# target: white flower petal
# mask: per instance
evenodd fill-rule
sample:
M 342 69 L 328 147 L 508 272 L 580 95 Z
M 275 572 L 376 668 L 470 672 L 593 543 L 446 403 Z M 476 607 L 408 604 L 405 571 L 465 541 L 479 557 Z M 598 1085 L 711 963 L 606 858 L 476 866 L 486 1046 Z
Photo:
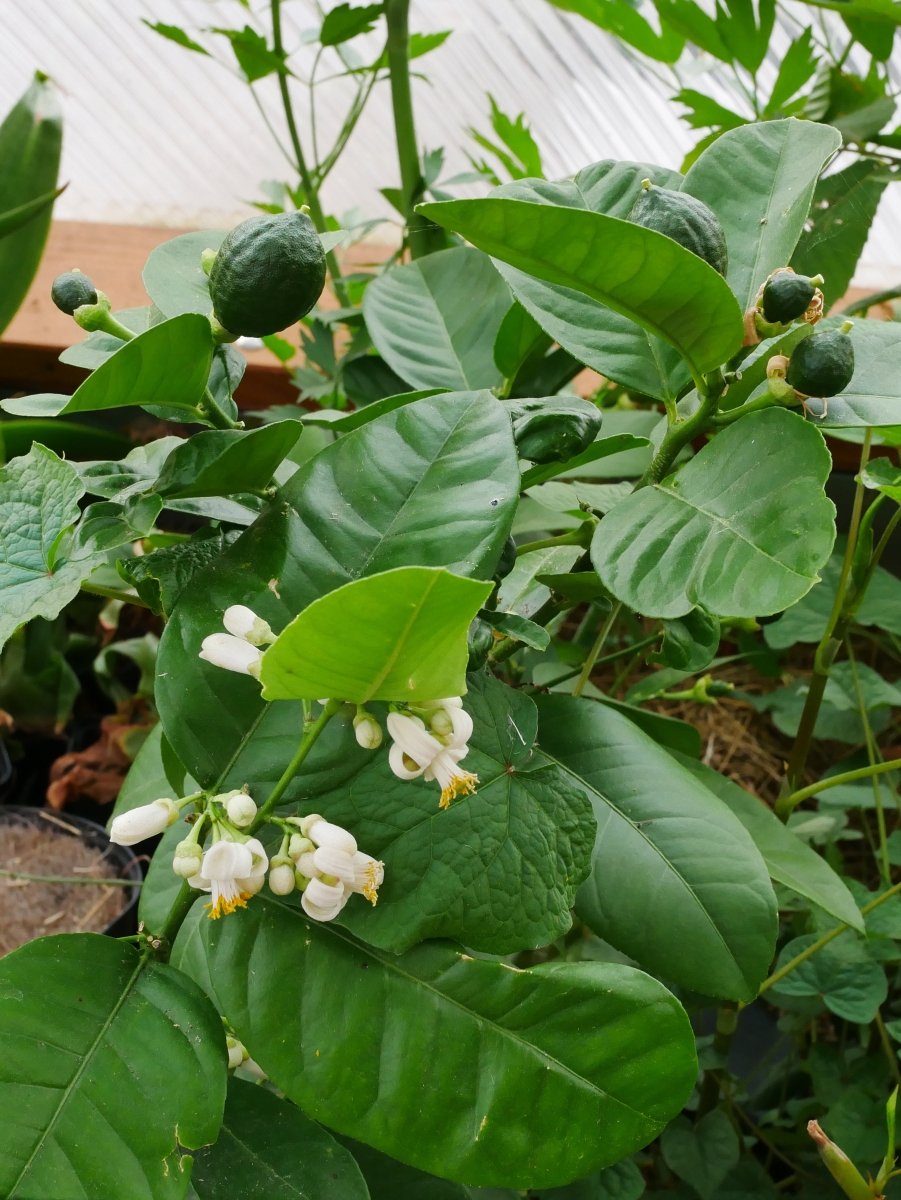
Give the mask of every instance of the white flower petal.
M 310 903 L 320 907 L 326 908 L 337 903 L 344 901 L 344 890 L 341 883 L 333 884 L 327 884 L 322 880 L 315 878 L 309 882 L 303 894 L 308 899 Z
M 227 633 L 215 633 L 204 638 L 199 655 L 201 659 L 228 670 L 258 677 L 262 651 L 244 640 Z
M 161 833 L 179 817 L 179 811 L 173 800 L 166 797 L 133 809 L 114 818 L 110 828 L 109 837 L 111 842 L 125 846 L 130 846 Z
M 202 861 L 201 872 L 204 877 L 213 881 L 221 881 L 232 880 L 252 874 L 253 856 L 249 847 L 243 843 L 221 840 L 213 844 L 205 853 Z
M 226 609 L 223 618 L 223 624 L 228 633 L 244 640 L 255 646 L 259 646 L 274 640 L 271 627 L 251 609 L 243 605 L 233 605 Z
M 321 846 L 313 853 L 313 865 L 318 873 L 338 879 L 349 884 L 353 884 L 355 877 L 354 858 L 352 854 L 331 846 Z
M 357 849 L 357 844 L 354 836 L 342 827 L 331 823 L 319 816 L 315 820 L 303 821 L 303 833 L 318 847 L 325 846 L 344 851 L 349 854 L 355 853 Z
M 419 777 L 425 768 L 418 766 L 414 768 L 408 767 L 405 761 L 404 751 L 399 744 L 393 743 L 389 750 L 389 766 L 393 773 L 398 777 L 404 780 L 411 780 Z
M 395 744 L 399 745 L 406 756 L 421 766 L 426 766 L 432 758 L 444 748 L 442 744 L 426 730 L 422 721 L 418 718 L 399 713 L 393 712 L 387 716 L 388 730 Z

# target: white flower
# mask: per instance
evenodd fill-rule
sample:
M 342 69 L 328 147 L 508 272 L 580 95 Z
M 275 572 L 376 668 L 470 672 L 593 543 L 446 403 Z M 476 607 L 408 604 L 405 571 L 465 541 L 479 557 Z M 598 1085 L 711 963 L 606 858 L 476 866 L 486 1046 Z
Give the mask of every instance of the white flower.
M 294 889 L 296 884 L 294 863 L 277 860 L 271 867 L 268 880 L 270 890 L 276 895 L 282 896 L 290 894 Z
M 306 914 L 313 919 L 320 921 L 328 921 L 334 919 L 341 911 L 349 898 L 349 894 L 340 883 L 328 884 L 321 879 L 313 878 L 308 883 L 301 896 L 301 905 Z
M 384 864 L 371 856 L 358 851 L 353 857 L 354 879 L 350 886 L 352 891 L 362 894 L 373 906 L 377 903 L 377 892 L 384 879 Z
M 296 864 L 298 885 L 303 889 L 301 903 L 306 914 L 315 920 L 327 921 L 337 917 L 353 893 L 363 894 L 374 906 L 378 898 L 378 889 L 384 879 L 384 865 L 358 849 L 355 838 L 345 829 L 327 821 L 318 814 L 312 814 L 299 821 L 305 837 L 298 840 L 297 853 L 291 855 Z
M 255 818 L 257 813 L 257 805 L 248 794 L 241 790 L 232 794 L 225 803 L 225 809 L 229 820 L 240 829 L 249 826 Z
M 262 658 L 262 651 L 241 638 L 225 633 L 215 633 L 204 638 L 199 656 L 214 665 L 236 672 L 250 675 L 255 678 L 259 678 L 260 665 Z
M 125 846 L 130 846 L 149 838 L 160 834 L 178 818 L 179 810 L 174 801 L 168 798 L 161 798 L 115 817 L 111 825 L 109 836 L 111 842 Z
M 233 605 L 226 609 L 223 616 L 223 624 L 228 633 L 244 640 L 255 646 L 260 646 L 270 643 L 276 639 L 269 624 L 246 606 L 240 605 Z
M 349 854 L 357 852 L 357 844 L 354 836 L 342 827 L 331 823 L 318 814 L 310 814 L 301 820 L 301 832 L 318 847 L 326 846 L 345 851 Z
M 231 1035 L 226 1035 L 226 1041 L 228 1056 L 228 1069 L 233 1070 L 240 1066 L 248 1057 L 246 1049 L 240 1041 Z
M 443 709 L 452 723 L 452 732 L 441 740 L 426 729 L 422 719 L 395 712 L 389 713 L 387 720 L 388 730 L 394 742 L 389 751 L 389 766 L 400 779 L 411 780 L 421 776 L 427 781 L 436 780 L 441 787 L 440 808 L 447 808 L 456 796 L 474 793 L 478 779 L 476 775 L 459 767 L 458 763 L 470 751 L 466 740 L 472 731 L 472 719 L 463 709 L 452 706 Z
M 242 841 L 218 840 L 203 855 L 199 873 L 188 880 L 190 885 L 200 890 L 211 892 L 210 917 L 214 919 L 246 906 L 246 901 L 262 888 L 268 864 L 268 858 L 262 845 L 255 837 Z
M 382 744 L 383 738 L 382 728 L 374 716 L 367 712 L 359 712 L 353 721 L 353 725 L 356 741 L 363 749 L 375 750 Z

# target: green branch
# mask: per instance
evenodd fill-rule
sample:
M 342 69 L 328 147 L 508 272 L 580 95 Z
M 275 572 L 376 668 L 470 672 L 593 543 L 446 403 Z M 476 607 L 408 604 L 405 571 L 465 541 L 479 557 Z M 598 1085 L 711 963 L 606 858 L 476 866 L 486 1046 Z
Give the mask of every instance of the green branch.
M 256 832 L 267 820 L 286 791 L 302 764 L 328 723 L 342 705 L 342 701 L 330 699 L 326 704 L 319 718 L 306 726 L 302 739 L 295 754 L 264 803 L 260 808 L 250 830 L 251 834 Z

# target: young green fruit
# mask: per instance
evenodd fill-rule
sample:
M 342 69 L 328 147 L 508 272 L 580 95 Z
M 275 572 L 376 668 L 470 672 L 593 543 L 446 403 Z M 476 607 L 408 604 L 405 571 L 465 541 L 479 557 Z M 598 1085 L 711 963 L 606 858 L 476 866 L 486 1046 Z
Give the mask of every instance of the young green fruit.
M 805 315 L 818 290 L 817 284 L 822 282 L 822 278 L 818 276 L 812 279 L 803 275 L 799 275 L 787 268 L 773 273 L 763 287 L 760 302 L 762 314 L 767 322 L 775 324 L 788 324 Z
M 792 353 L 786 374 L 786 382 L 804 397 L 828 398 L 837 394 L 847 387 L 854 373 L 854 348 L 848 333 L 851 327 L 850 322 L 846 322 L 841 328 L 815 332 L 798 344 Z
M 300 211 L 252 217 L 229 232 L 222 243 L 209 272 L 210 293 L 215 316 L 224 328 L 236 335 L 261 337 L 281 331 L 307 314 L 314 306 L 324 288 L 326 272 L 326 260 L 320 239 L 310 218 Z
M 725 235 L 717 217 L 709 207 L 693 196 L 654 185 L 649 179 L 642 180 L 642 191 L 633 206 L 628 218 L 631 222 L 664 234 L 704 260 L 723 276 L 727 272 L 728 259 Z
M 98 303 L 98 295 L 90 278 L 77 269 L 57 275 L 51 286 L 51 298 L 56 307 L 68 315 L 73 315 L 76 309 L 84 305 Z

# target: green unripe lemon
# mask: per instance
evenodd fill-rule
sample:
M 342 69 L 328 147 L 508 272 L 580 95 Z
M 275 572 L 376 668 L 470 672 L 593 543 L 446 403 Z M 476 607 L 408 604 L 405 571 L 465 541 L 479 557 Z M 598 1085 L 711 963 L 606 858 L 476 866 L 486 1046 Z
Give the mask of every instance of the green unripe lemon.
M 90 278 L 80 271 L 75 270 L 59 274 L 54 280 L 51 287 L 51 298 L 56 307 L 68 315 L 73 315 L 76 309 L 84 305 L 97 303 L 98 297 L 96 290 Z
M 716 214 L 705 204 L 691 195 L 654 185 L 648 180 L 643 180 L 641 192 L 634 204 L 628 218 L 631 222 L 664 234 L 704 260 L 723 276 L 727 272 L 728 261 L 725 235 Z
M 786 374 L 786 380 L 795 390 L 805 396 L 823 398 L 834 396 L 847 387 L 854 373 L 854 350 L 852 340 L 842 328 L 812 333 L 793 350 Z
M 809 277 L 786 271 L 780 271 L 769 278 L 763 289 L 761 300 L 761 310 L 766 321 L 772 323 L 787 324 L 803 316 L 816 293 L 816 285 Z
M 326 260 L 320 239 L 310 218 L 302 212 L 257 215 L 245 221 L 229 232 L 219 248 L 209 274 L 209 283 L 215 318 L 234 335 L 261 337 L 281 331 L 307 314 L 314 306 L 325 286 Z

